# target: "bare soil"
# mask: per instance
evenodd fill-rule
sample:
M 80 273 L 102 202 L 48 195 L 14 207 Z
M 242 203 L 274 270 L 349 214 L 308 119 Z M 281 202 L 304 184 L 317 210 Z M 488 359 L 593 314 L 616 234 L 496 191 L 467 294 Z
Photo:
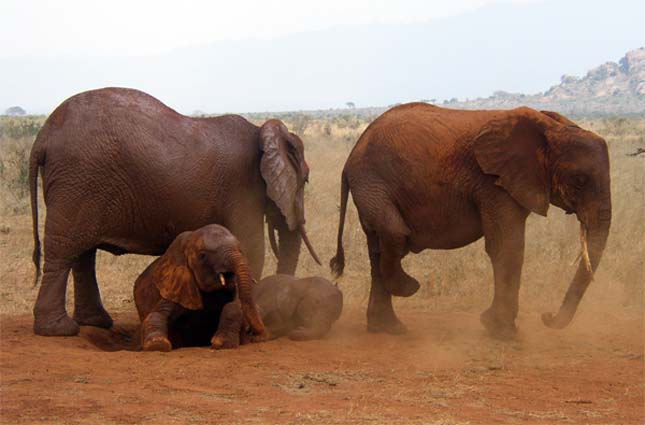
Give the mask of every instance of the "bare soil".
M 543 327 L 537 316 L 527 315 L 519 321 L 521 332 L 516 341 L 504 342 L 491 339 L 484 332 L 475 313 L 434 313 L 425 309 L 408 308 L 399 315 L 411 328 L 405 337 L 366 333 L 363 309 L 350 307 L 324 341 L 295 342 L 285 339 L 244 346 L 237 350 L 213 351 L 208 348 L 179 349 L 170 353 L 102 352 L 87 340 L 95 330 L 85 327 L 79 337 L 53 338 L 33 336 L 31 315 L 1 316 L 0 417 L 2 424 L 166 424 L 325 423 L 360 424 L 367 423 L 408 424 L 554 424 L 561 423 L 602 424 L 644 423 L 643 315 L 641 309 L 614 313 L 584 310 L 567 330 L 555 331 Z M 136 326 L 136 316 L 130 312 L 115 315 L 116 322 L 127 327 Z

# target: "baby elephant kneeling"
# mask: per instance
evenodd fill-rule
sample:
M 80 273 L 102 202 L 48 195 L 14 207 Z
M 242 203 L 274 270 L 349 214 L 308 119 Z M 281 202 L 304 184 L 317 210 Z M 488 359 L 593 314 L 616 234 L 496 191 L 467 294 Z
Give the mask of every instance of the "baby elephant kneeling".
M 328 280 L 318 277 L 296 278 L 292 276 L 279 274 L 262 279 L 253 289 L 253 297 L 270 338 L 275 338 L 287 335 L 291 340 L 308 340 L 321 338 L 329 331 L 332 325 L 340 316 L 343 306 L 343 296 L 341 291 Z
M 134 295 L 136 305 L 141 321 L 141 344 L 144 351 L 168 351 L 179 346 L 211 345 L 215 348 L 233 348 L 246 341 L 257 341 L 266 339 L 267 335 L 252 295 L 253 281 L 246 258 L 240 249 L 238 240 L 224 227 L 212 224 L 194 231 L 181 233 L 173 242 L 164 255 L 155 260 L 138 278 L 135 284 Z

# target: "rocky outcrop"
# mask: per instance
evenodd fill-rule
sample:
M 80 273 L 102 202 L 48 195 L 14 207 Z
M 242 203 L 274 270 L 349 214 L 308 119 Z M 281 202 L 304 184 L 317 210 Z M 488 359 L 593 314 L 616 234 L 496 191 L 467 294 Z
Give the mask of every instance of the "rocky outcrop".
M 511 108 L 523 105 L 531 106 L 537 109 L 550 109 L 573 115 L 630 114 L 645 114 L 645 48 L 641 48 L 629 52 L 618 62 L 608 62 L 590 70 L 584 77 L 580 77 L 569 75 L 563 75 L 559 84 L 552 87 L 545 92 L 529 95 L 499 91 L 487 98 L 480 98 L 464 101 L 449 101 L 443 103 L 455 108 L 474 109 Z

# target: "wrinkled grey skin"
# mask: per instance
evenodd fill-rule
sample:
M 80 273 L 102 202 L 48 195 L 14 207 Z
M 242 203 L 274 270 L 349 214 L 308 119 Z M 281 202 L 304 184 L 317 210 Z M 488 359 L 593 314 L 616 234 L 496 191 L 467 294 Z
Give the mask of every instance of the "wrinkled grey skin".
M 264 220 L 268 224 L 270 241 L 278 260 L 278 273 L 295 273 L 302 240 L 308 244 L 304 229 L 304 188 L 309 172 L 302 140 L 278 120 L 270 120 L 259 127 L 236 115 L 202 118 L 187 117 L 178 113 L 151 96 L 136 90 L 120 88 L 105 88 L 81 93 L 66 100 L 50 115 L 37 136 L 31 151 L 29 170 L 34 242 L 33 260 L 36 267 L 36 282 L 40 274 L 41 245 L 38 230 L 38 173 L 42 175 L 43 196 L 47 207 L 44 237 L 44 276 L 34 308 L 34 332 L 39 335 L 60 336 L 77 335 L 80 324 L 110 328 L 113 321 L 101 302 L 95 267 L 97 249 L 117 254 L 162 255 L 179 234 L 211 224 L 223 225 L 237 237 L 254 276 L 261 276 L 264 263 Z M 65 298 L 69 272 L 74 276 L 74 319 L 67 315 Z
M 253 288 L 253 296 L 262 319 L 271 338 L 276 338 L 287 335 L 291 340 L 309 340 L 321 338 L 330 331 L 332 325 L 341 315 L 343 304 L 343 296 L 341 291 L 328 280 L 318 277 L 296 278 L 290 275 L 278 274 L 263 279 Z

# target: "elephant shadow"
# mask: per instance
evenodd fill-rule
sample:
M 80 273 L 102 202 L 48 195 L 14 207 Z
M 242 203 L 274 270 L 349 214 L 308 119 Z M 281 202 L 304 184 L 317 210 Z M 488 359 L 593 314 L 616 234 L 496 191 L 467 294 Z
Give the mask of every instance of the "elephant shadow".
M 122 351 L 141 351 L 141 344 L 140 323 L 134 320 L 119 324 L 114 324 L 111 328 L 107 329 L 91 326 L 81 326 L 79 336 L 101 351 L 111 352 Z

